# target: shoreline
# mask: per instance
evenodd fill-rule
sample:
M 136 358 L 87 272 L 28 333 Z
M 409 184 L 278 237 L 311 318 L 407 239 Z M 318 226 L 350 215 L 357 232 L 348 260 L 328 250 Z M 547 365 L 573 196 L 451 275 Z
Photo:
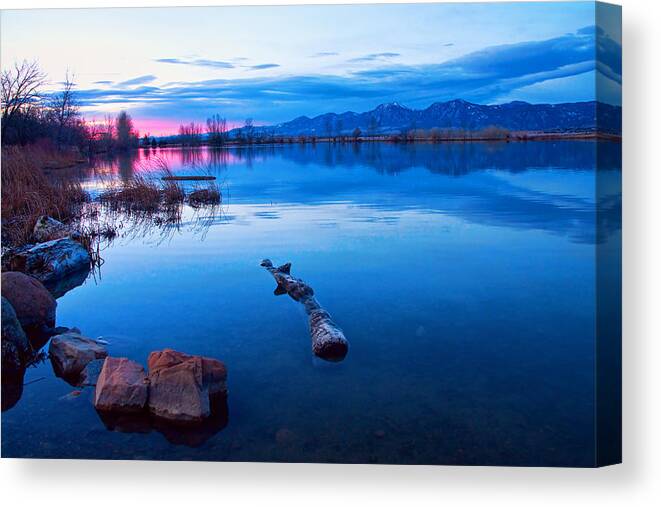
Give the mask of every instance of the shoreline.
M 486 136 L 466 137 L 448 137 L 435 139 L 427 138 L 405 139 L 394 139 L 390 137 L 383 136 L 368 138 L 362 137 L 355 139 L 349 137 L 343 138 L 323 138 L 301 137 L 294 136 L 262 141 L 258 140 L 250 142 L 244 141 L 228 141 L 220 145 L 215 145 L 204 142 L 193 145 L 178 143 L 169 143 L 158 147 L 150 146 L 140 146 L 139 149 L 181 148 L 200 148 L 204 147 L 218 149 L 233 147 L 271 146 L 276 145 L 309 144 L 314 145 L 319 143 L 332 144 L 368 144 L 373 143 L 396 144 L 434 144 L 483 142 L 502 143 L 559 140 L 608 141 L 622 143 L 622 135 L 598 132 L 556 133 L 550 132 L 522 132 L 511 134 L 507 137 L 490 137 Z

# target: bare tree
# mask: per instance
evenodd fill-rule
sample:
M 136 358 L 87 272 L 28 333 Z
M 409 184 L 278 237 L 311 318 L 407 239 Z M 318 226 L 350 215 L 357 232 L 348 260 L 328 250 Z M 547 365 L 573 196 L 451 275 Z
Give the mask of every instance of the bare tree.
M 202 134 L 203 130 L 201 125 L 191 122 L 190 124 L 184 125 L 180 125 L 179 130 L 179 139 L 182 145 L 187 146 L 197 146 L 201 144 L 202 140 Z
M 121 111 L 117 117 L 115 124 L 117 143 L 117 147 L 120 149 L 129 149 L 134 143 L 134 138 L 135 136 L 132 119 L 125 111 Z
M 63 87 L 61 91 L 52 95 L 48 105 L 48 117 L 55 127 L 55 139 L 57 147 L 61 148 L 65 141 L 71 141 L 63 138 L 72 126 L 73 127 L 79 116 L 79 107 L 75 97 L 73 75 L 72 77 L 67 70 Z
M 46 76 L 40 69 L 36 61 L 29 62 L 25 60 L 21 63 L 15 63 L 13 69 L 3 71 L 1 75 L 1 95 L 2 123 L 1 132 L 3 139 L 8 126 L 21 114 L 26 115 L 30 114 L 32 108 L 38 105 L 42 100 L 41 89 L 46 84 Z
M 250 144 L 253 142 L 254 138 L 254 128 L 253 119 L 248 117 L 245 121 L 243 129 L 244 130 L 247 142 Z
M 103 123 L 101 126 L 101 138 L 103 151 L 108 151 L 112 150 L 114 142 L 115 136 L 115 121 L 113 117 L 109 115 L 106 115 Z
M 207 125 L 208 141 L 211 146 L 220 146 L 225 143 L 227 135 L 227 120 L 218 114 L 215 114 L 206 120 Z

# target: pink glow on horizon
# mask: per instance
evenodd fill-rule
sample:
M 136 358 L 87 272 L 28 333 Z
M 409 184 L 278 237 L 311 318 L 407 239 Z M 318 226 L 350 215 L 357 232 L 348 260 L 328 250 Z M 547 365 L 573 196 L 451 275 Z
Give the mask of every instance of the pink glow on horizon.
M 135 130 L 139 131 L 141 137 L 147 134 L 151 136 L 160 136 L 177 135 L 179 128 L 179 126 L 182 122 L 174 120 L 151 118 L 133 118 L 133 123 Z
M 178 135 L 180 124 L 190 124 L 191 120 L 175 120 L 155 118 L 137 118 L 133 118 L 134 129 L 138 131 L 141 137 L 147 134 L 151 136 L 163 136 Z M 243 123 L 236 123 L 229 120 L 227 122 L 227 129 L 230 130 L 237 127 L 241 127 Z M 195 121 L 195 123 L 201 125 L 204 131 L 205 127 L 205 121 Z

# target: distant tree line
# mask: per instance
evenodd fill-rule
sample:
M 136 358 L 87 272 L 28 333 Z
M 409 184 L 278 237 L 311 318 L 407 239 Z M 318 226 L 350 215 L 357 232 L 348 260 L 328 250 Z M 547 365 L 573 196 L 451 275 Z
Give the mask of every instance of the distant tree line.
M 129 149 L 138 146 L 138 134 L 128 113 L 120 112 L 116 118 L 108 116 L 101 122 L 87 121 L 82 117 L 75 90 L 74 77 L 67 72 L 59 90 L 55 92 L 45 92 L 49 81 L 36 62 L 24 61 L 1 73 L 1 136 L 3 145 L 23 145 L 45 141 L 50 142 L 59 150 L 75 147 L 86 153 Z
M 255 128 L 253 121 L 249 117 L 241 128 L 228 131 L 226 120 L 217 114 L 207 120 L 206 141 L 204 138 L 205 130 L 202 125 L 193 122 L 180 126 L 175 143 L 184 146 L 198 146 L 205 145 L 215 147 L 230 144 L 234 145 L 273 144 L 301 144 L 322 142 L 333 143 L 386 142 L 398 143 L 491 140 L 495 141 L 515 139 L 521 139 L 520 135 L 512 134 L 509 130 L 496 126 L 490 126 L 480 130 L 474 130 L 463 128 L 437 128 L 425 129 L 415 128 L 415 125 L 401 131 L 392 133 L 377 133 L 378 126 L 375 122 L 370 124 L 365 134 L 358 126 L 352 130 L 340 130 L 341 122 L 324 122 L 324 135 L 311 134 L 285 135 L 276 134 L 274 129 L 265 127 Z M 147 141 L 142 145 L 155 146 Z

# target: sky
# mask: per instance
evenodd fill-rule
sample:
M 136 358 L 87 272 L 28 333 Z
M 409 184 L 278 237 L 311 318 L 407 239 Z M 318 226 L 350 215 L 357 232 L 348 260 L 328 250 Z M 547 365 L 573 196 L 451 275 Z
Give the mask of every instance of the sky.
M 412 108 L 424 108 L 435 102 L 459 98 L 478 103 L 493 104 L 519 100 L 536 103 L 554 103 L 598 100 L 619 105 L 621 90 L 621 30 L 611 13 L 600 16 L 597 28 L 594 2 L 538 2 L 532 3 L 339 5 L 320 6 L 19 10 L 1 12 L 1 53 L 3 70 L 24 59 L 38 61 L 55 90 L 68 70 L 75 78 L 77 95 L 85 118 L 95 121 L 124 109 L 130 113 L 141 132 L 156 135 L 175 133 L 180 122 L 200 122 L 216 112 L 238 127 L 248 117 L 258 125 L 276 124 L 303 115 L 311 117 L 328 112 L 367 111 L 383 103 L 396 102 Z M 595 82 L 600 84 L 597 98 Z M 601 56 L 596 64 L 595 51 Z

